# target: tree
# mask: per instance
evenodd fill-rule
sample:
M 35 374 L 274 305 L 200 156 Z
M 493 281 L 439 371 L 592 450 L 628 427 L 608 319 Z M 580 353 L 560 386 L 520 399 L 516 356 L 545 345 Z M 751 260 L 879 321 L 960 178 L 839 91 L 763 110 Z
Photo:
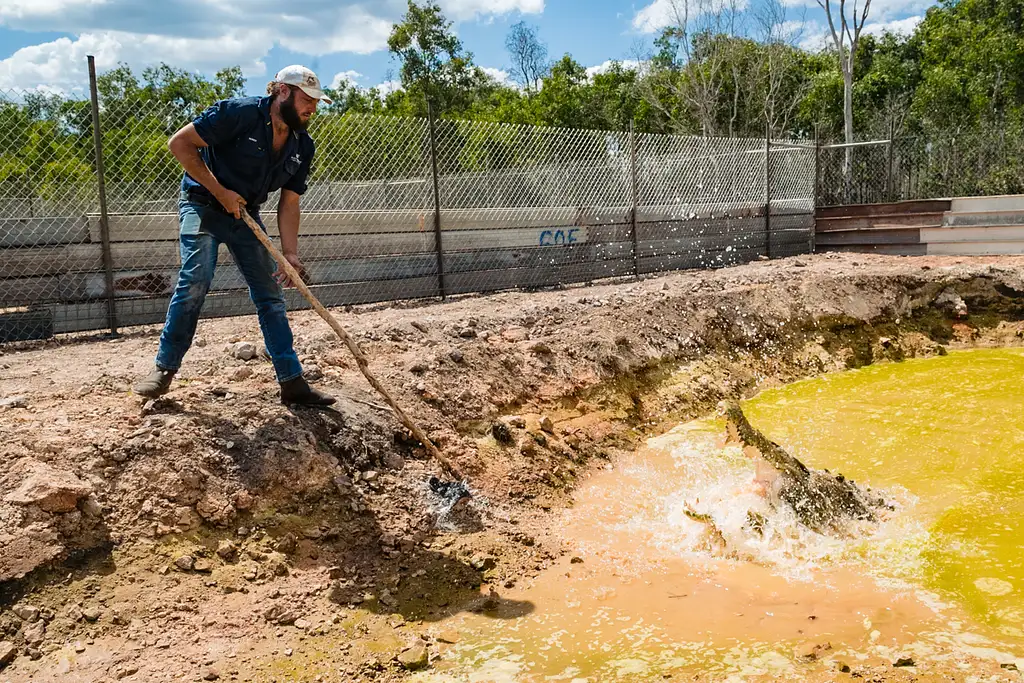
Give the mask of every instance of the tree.
M 847 18 L 847 0 L 839 0 L 838 12 L 834 12 L 836 0 L 817 0 L 818 4 L 825 10 L 831 37 L 838 56 L 844 84 L 844 125 L 845 141 L 850 146 L 854 141 L 853 85 L 857 52 L 860 45 L 861 34 L 870 10 L 871 0 L 864 0 L 863 8 L 859 11 L 855 0 L 851 17 Z M 845 173 L 847 184 L 852 183 L 852 148 L 847 147 L 845 159 Z M 837 28 L 836 15 L 838 15 L 839 27 Z
M 437 110 L 443 112 L 458 111 L 466 106 L 476 73 L 472 63 L 472 55 L 464 51 L 461 42 L 452 31 L 452 23 L 445 18 L 437 4 L 429 2 L 421 6 L 413 0 L 408 0 L 408 9 L 400 22 L 394 25 L 388 40 L 389 49 L 401 63 L 400 78 L 408 97 L 432 103 Z M 425 105 L 417 113 L 424 114 Z
M 548 71 L 548 54 L 546 46 L 539 40 L 536 28 L 527 25 L 524 21 L 520 21 L 511 28 L 505 44 L 512 63 L 512 77 L 531 95 L 536 92 L 542 78 Z
M 730 60 L 737 45 L 731 38 L 737 36 L 740 17 L 739 0 L 666 0 L 673 23 L 664 29 L 656 43 L 659 52 L 651 58 L 651 70 L 643 80 L 646 100 L 672 123 L 672 127 L 676 132 L 693 131 L 706 135 L 732 134 L 740 101 L 735 96 L 729 104 L 731 110 L 723 123 L 722 118 L 723 93 L 728 80 L 737 81 L 737 74 L 731 69 Z

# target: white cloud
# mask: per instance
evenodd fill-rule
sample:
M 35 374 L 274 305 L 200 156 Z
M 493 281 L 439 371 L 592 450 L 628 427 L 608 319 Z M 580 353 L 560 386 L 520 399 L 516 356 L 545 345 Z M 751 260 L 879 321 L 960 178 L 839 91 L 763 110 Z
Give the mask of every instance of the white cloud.
M 676 3 L 671 0 L 655 0 L 653 3 L 643 8 L 634 16 L 633 27 L 643 33 L 655 33 L 671 25 L 678 23 L 678 14 L 676 10 Z
M 586 71 L 588 78 L 592 78 L 596 75 L 606 73 L 611 70 L 614 64 L 618 63 L 624 71 L 634 70 L 638 72 L 645 63 L 637 60 L 608 60 L 601 64 L 594 66 L 588 67 Z
M 467 20 L 478 16 L 491 17 L 517 12 L 524 14 L 538 14 L 543 12 L 545 5 L 544 0 L 443 0 L 440 4 L 445 13 L 455 20 Z
M 778 29 L 778 36 L 784 41 L 810 52 L 818 52 L 826 47 L 830 38 L 828 28 L 823 24 L 816 21 L 791 21 L 784 21 Z
M 363 76 L 363 74 L 353 70 L 347 70 L 336 74 L 331 81 L 329 87 L 332 89 L 338 89 L 343 83 L 356 84 Z
M 885 22 L 867 24 L 864 29 L 865 33 L 879 36 L 886 32 L 907 36 L 912 34 L 923 19 L 923 16 L 913 16 L 902 19 Z
M 86 54 L 95 54 L 101 71 L 123 60 L 136 69 L 163 61 L 181 68 L 203 71 L 239 63 L 248 77 L 266 72 L 264 59 L 276 44 L 303 55 L 318 56 L 342 52 L 367 54 L 384 49 L 393 24 L 407 8 L 404 0 L 293 0 L 287 11 L 279 0 L 47 0 L 0 0 L 0 26 L 16 30 L 63 32 L 76 36 L 25 48 L 0 61 L 0 87 L 33 87 L 43 82 L 57 88 L 81 87 Z M 499 16 L 513 12 L 536 13 L 544 10 L 544 0 L 442 0 L 442 9 L 453 19 L 461 21 Z
M 926 9 L 934 4 L 934 0 L 873 0 L 868 15 L 869 22 L 880 23 L 898 21 L 908 21 L 916 15 L 922 14 Z M 819 7 L 817 0 L 780 0 L 785 7 L 804 7 L 818 9 Z M 833 0 L 832 12 L 838 26 L 840 20 L 838 15 L 839 3 Z M 852 22 L 853 12 L 853 4 L 847 4 L 848 17 Z M 821 11 L 821 16 L 824 21 L 825 12 Z M 863 6 L 858 3 L 858 9 Z
M 44 84 L 48 87 L 66 91 L 80 91 L 86 88 L 88 82 L 86 57 L 90 54 L 95 56 L 98 71 L 114 68 L 121 61 L 136 65 L 148 65 L 164 61 L 176 65 L 180 63 L 180 56 L 187 54 L 189 67 L 202 70 L 215 70 L 229 64 L 241 64 L 245 77 L 259 76 L 267 72 L 260 49 L 252 47 L 251 31 L 244 36 L 235 33 L 216 39 L 195 39 L 150 35 L 142 36 L 117 32 L 86 33 L 74 40 L 66 38 L 20 49 L 8 58 L 0 61 L 0 87 L 31 89 Z
M 513 85 L 513 83 L 509 72 L 497 68 L 489 67 L 481 67 L 481 70 L 489 76 L 493 80 L 502 85 Z
M 404 89 L 400 80 L 389 80 L 378 84 L 375 88 L 383 99 L 390 94 L 394 92 L 402 91 Z
M 748 7 L 750 0 L 655 0 L 650 4 L 643 8 L 635 14 L 632 24 L 634 29 L 645 34 L 657 33 L 667 27 L 680 25 L 686 20 L 692 24 L 701 17 L 718 15 L 723 16 L 729 13 L 740 13 Z M 708 28 L 714 30 L 714 26 L 700 26 L 699 29 Z M 716 19 L 708 19 L 711 24 L 716 23 Z

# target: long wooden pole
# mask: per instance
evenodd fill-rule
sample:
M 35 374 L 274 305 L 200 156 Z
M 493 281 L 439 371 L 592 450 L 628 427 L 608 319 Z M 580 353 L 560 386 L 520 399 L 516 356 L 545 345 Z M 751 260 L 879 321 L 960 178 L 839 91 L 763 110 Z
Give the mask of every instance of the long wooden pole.
M 369 371 L 368 360 L 357 344 L 332 314 L 322 305 L 302 279 L 298 272 L 276 247 L 268 236 L 243 207 L 240 213 L 245 223 L 267 249 L 290 279 L 293 284 L 346 345 L 354 357 L 361 372 L 372 387 L 383 396 L 403 424 L 424 446 L 430 455 L 453 477 L 461 481 L 463 477 L 457 468 L 436 447 L 425 434 L 408 416 L 384 387 Z

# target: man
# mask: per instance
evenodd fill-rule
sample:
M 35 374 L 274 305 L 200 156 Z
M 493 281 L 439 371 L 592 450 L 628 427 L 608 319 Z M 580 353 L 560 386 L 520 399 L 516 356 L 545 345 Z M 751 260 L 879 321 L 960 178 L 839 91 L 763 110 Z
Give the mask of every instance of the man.
M 263 336 L 281 388 L 281 403 L 315 406 L 332 405 L 336 400 L 311 388 L 303 377 L 287 316 L 282 287 L 292 283 L 240 217 L 245 210 L 264 228 L 259 209 L 271 191 L 281 190 L 278 212 L 281 251 L 301 275 L 305 273 L 298 255 L 299 197 L 304 193 L 315 147 L 306 129 L 319 101 L 331 102 L 322 92 L 319 80 L 312 71 L 296 64 L 282 69 L 268 86 L 268 96 L 230 99 L 218 102 L 171 137 L 168 147 L 184 168 L 179 200 L 181 270 L 169 306 L 153 372 L 133 387 L 136 394 L 153 399 L 166 393 L 192 343 L 203 303 L 213 278 L 219 245 L 226 244 L 248 285 L 251 298 L 256 307 Z

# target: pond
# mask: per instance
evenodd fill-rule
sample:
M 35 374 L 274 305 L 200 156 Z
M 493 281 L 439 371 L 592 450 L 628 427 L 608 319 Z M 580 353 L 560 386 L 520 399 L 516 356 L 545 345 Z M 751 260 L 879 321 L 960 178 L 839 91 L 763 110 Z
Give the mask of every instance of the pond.
M 883 495 L 893 508 L 882 521 L 849 538 L 824 537 L 801 526 L 789 509 L 774 509 L 754 490 L 754 466 L 737 446 L 723 446 L 724 423 L 712 417 L 678 426 L 583 485 L 563 521 L 568 556 L 531 582 L 500 594 L 510 604 L 529 603 L 533 609 L 503 615 L 500 602 L 494 611 L 456 616 L 437 627 L 459 635 L 421 680 L 516 681 L 692 680 L 694 675 L 720 680 L 832 679 L 835 672 L 905 663 L 945 672 L 967 672 L 986 661 L 1009 681 L 1024 654 L 1024 400 L 1024 350 L 978 350 L 824 376 L 764 392 L 743 406 L 752 424 L 811 467 L 838 472 Z M 713 552 L 706 541 L 707 527 L 687 516 L 687 510 L 712 515 L 729 552 Z M 749 532 L 752 512 L 764 520 L 760 534 Z

